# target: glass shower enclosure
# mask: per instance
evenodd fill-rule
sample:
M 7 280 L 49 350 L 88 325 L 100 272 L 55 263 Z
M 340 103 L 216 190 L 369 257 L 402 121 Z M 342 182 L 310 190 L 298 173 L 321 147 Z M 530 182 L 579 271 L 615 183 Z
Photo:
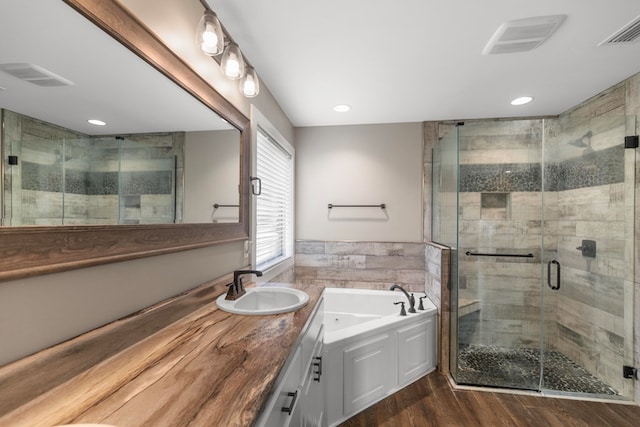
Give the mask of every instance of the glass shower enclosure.
M 622 378 L 623 365 L 633 365 L 633 315 L 635 150 L 624 148 L 625 136 L 633 133 L 636 125 L 632 117 L 602 117 L 589 119 L 571 118 L 475 121 L 452 126 L 434 149 L 433 204 L 433 240 L 451 247 L 451 371 L 456 383 L 484 386 L 628 399 L 633 397 L 633 380 Z

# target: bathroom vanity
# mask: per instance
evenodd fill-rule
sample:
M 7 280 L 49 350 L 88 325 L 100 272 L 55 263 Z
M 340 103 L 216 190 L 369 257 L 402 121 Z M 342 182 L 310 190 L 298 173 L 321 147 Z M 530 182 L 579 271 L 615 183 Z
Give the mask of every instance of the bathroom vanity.
M 323 375 L 322 355 L 324 330 L 323 324 L 324 312 L 322 297 L 317 304 L 314 313 L 301 334 L 297 345 L 291 351 L 285 367 L 282 369 L 268 401 L 255 425 L 259 427 L 277 427 L 300 426 L 319 427 L 324 426 L 324 395 L 325 379 Z
M 321 371 L 319 356 L 322 351 L 322 286 L 287 285 L 307 292 L 310 298 L 307 305 L 294 312 L 265 316 L 246 316 L 230 314 L 218 309 L 214 299 L 224 292 L 232 277 L 225 277 L 137 313 L 0 368 L 0 425 L 52 426 L 73 423 L 100 423 L 118 426 L 209 425 L 242 426 L 253 425 L 263 411 L 271 411 L 279 417 L 285 414 L 290 420 L 310 412 L 321 418 L 323 405 L 314 410 L 316 396 L 322 396 L 321 382 L 315 381 Z M 299 393 L 296 405 L 291 405 L 287 393 Z M 281 411 L 281 401 L 292 407 L 291 415 Z M 270 426 L 271 417 L 263 416 L 259 422 Z

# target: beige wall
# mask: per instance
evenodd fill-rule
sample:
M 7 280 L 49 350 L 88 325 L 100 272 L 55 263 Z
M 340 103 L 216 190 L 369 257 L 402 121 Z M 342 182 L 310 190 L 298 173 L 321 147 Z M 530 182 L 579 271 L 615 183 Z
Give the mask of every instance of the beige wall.
M 419 122 L 398 124 L 318 127 L 300 128 L 296 130 L 296 239 L 305 240 L 392 242 L 422 242 L 422 126 Z M 339 204 L 387 204 L 387 209 L 371 208 L 340 208 L 328 209 L 328 203 Z
M 242 242 L 136 260 L 7 282 L 0 283 L 0 365 L 9 362 L 70 338 L 192 288 L 243 266 Z

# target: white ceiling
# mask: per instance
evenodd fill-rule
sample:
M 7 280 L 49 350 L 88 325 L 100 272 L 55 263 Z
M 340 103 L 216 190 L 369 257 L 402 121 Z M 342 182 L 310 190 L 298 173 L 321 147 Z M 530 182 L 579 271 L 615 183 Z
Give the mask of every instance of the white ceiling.
M 14 111 L 90 135 L 106 135 L 174 131 L 199 131 L 231 128 L 229 124 L 220 120 L 215 113 L 172 82 L 60 0 L 1 0 L 0 12 L 0 63 L 32 63 L 74 82 L 73 86 L 53 87 L 40 87 L 0 71 L 0 107 Z M 97 127 L 86 123 L 91 117 L 107 121 L 107 126 Z
M 640 71 L 640 42 L 625 45 L 597 47 L 599 43 L 640 14 L 640 1 L 636 0 L 331 0 L 316 1 L 296 0 L 206 0 L 243 51 L 295 126 L 307 126 L 548 115 L 561 113 L 620 81 Z M 484 46 L 502 23 L 513 19 L 565 13 L 567 19 L 552 37 L 535 50 L 512 54 L 482 55 Z M 535 96 L 533 103 L 518 107 L 510 106 L 510 100 L 522 95 Z M 349 113 L 336 113 L 331 109 L 342 102 L 353 106 Z
M 307 126 L 548 115 L 559 114 L 640 70 L 640 42 L 625 45 L 597 47 L 600 42 L 640 14 L 640 0 L 401 0 L 360 0 L 311 2 L 299 0 L 205 0 L 220 18 L 295 126 Z M 3 0 L 0 9 L 0 63 L 25 62 L 37 64 L 76 83 L 73 87 L 41 88 L 0 73 L 0 106 L 90 134 L 131 133 L 153 131 L 214 129 L 218 126 L 208 110 L 64 4 L 62 0 Z M 533 51 L 499 55 L 482 55 L 482 49 L 503 21 L 550 14 L 567 14 L 567 19 L 549 40 Z M 532 103 L 515 108 L 508 101 L 525 94 L 536 97 Z M 90 115 L 107 121 L 110 127 L 96 128 L 85 124 Z M 348 113 L 335 113 L 332 106 L 343 102 L 353 107 Z

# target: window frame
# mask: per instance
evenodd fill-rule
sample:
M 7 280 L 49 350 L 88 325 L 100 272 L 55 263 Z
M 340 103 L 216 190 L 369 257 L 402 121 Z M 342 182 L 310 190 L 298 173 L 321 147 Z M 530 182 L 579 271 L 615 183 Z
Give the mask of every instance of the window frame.
M 257 156 L 258 134 L 261 132 L 274 142 L 278 144 L 283 150 L 291 156 L 291 184 L 289 221 L 287 232 L 290 237 L 286 243 L 286 253 L 285 258 L 266 268 L 263 272 L 263 276 L 257 279 L 260 281 L 268 282 L 278 275 L 286 271 L 294 266 L 295 249 L 295 150 L 293 146 L 261 112 L 252 104 L 251 109 L 251 177 L 257 177 Z M 259 196 L 251 196 L 251 254 L 250 259 L 252 268 L 257 269 L 256 261 L 257 249 L 257 200 Z

